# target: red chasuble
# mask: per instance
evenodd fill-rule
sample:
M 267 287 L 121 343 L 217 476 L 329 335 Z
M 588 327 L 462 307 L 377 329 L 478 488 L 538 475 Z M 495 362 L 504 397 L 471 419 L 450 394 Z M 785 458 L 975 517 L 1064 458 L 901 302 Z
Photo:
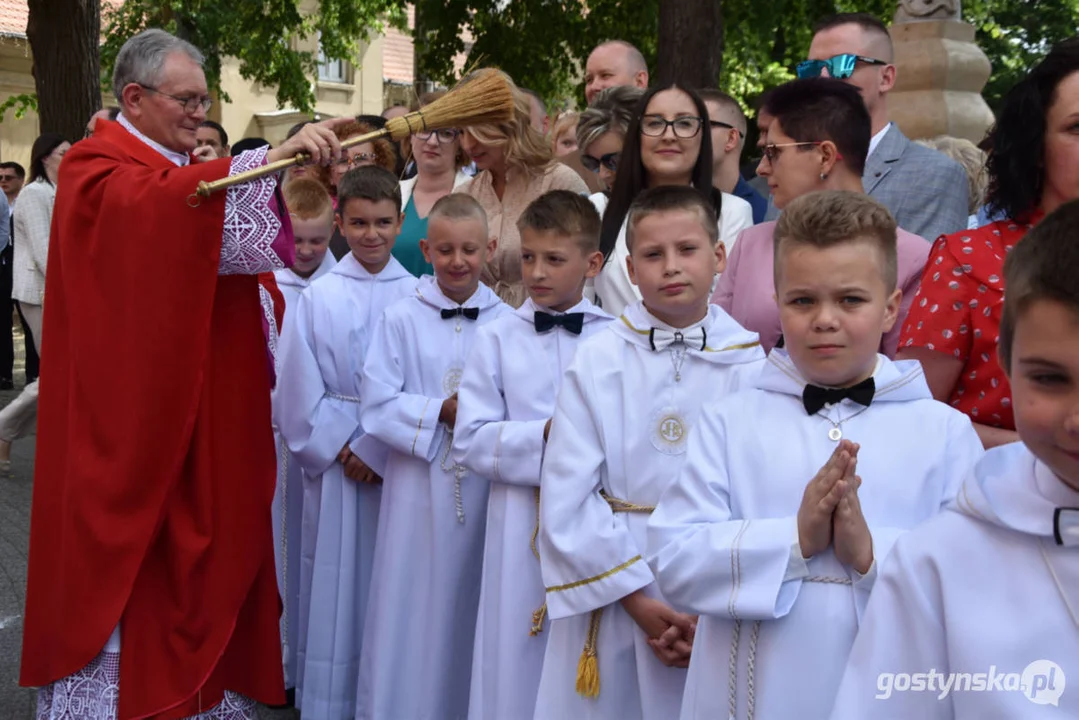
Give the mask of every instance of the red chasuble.
M 214 180 L 229 174 L 228 158 L 179 168 L 117 124 L 99 121 L 93 139 L 76 143 L 64 159 L 59 178 L 48 263 L 44 325 L 49 329 L 42 361 L 21 684 L 41 687 L 81 670 L 102 651 L 114 627 L 121 622 L 119 719 L 186 717 L 221 702 L 225 688 L 271 705 L 284 702 L 271 518 L 276 469 L 270 406 L 270 372 L 256 275 L 218 276 L 226 193 L 220 192 L 193 209 L 187 202 L 199 180 Z

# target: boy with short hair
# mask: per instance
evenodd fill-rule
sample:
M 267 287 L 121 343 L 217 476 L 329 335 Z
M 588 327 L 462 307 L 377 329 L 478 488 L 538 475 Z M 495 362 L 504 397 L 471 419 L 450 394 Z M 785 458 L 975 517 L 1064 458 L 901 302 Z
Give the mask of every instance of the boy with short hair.
M 305 716 L 335 720 L 354 717 L 364 616 L 380 506 L 379 464 L 360 423 L 360 377 L 373 329 L 385 306 L 415 293 L 416 281 L 390 253 L 401 226 L 401 200 L 397 178 L 379 167 L 360 167 L 345 174 L 338 186 L 337 225 L 351 249 L 331 271 L 303 292 L 290 320 L 286 321 L 282 353 L 282 387 L 277 397 L 277 424 L 304 475 L 302 532 L 287 539 L 301 546 L 301 561 L 288 571 L 299 575 L 300 593 L 298 623 L 297 706 Z M 298 178 L 289 184 L 290 189 L 310 181 Z
M 378 325 L 363 369 L 362 418 L 364 430 L 389 447 L 361 665 L 356 718 L 366 720 L 389 718 L 464 718 L 468 711 L 471 659 L 478 604 L 489 483 L 456 464 L 451 456 L 452 432 L 456 418 L 458 386 L 479 328 L 512 311 L 480 279 L 482 266 L 492 258 L 496 241 L 488 236 L 487 217 L 481 206 L 468 195 L 450 194 L 437 201 L 429 214 L 428 236 L 420 246 L 435 275 L 420 278 L 415 294 L 388 307 Z
M 717 223 L 709 202 L 692 187 L 670 186 L 647 190 L 634 201 L 627 218 L 628 271 L 644 299 L 632 305 L 603 332 L 581 345 L 563 380 L 542 469 L 538 549 L 551 622 L 535 717 L 541 720 L 584 717 L 622 719 L 670 717 L 680 702 L 694 619 L 669 607 L 643 558 L 647 515 L 681 464 L 703 400 L 721 397 L 749 381 L 761 368 L 764 356 L 757 338 L 708 301 L 713 275 L 722 269 L 722 245 L 717 243 Z
M 1079 646 L 1075 641 L 1079 618 L 1079 337 L 1079 251 L 1075 229 L 1079 224 L 1079 203 L 1071 201 L 1044 219 L 1007 256 L 1004 271 L 1006 289 L 999 341 L 1000 362 L 1009 376 L 1019 442 L 990 449 L 963 483 L 955 502 L 943 513 L 899 541 L 884 566 L 853 647 L 832 715 L 836 720 L 891 719 L 1079 718 L 1079 695 L 1071 686 L 1079 676 Z
M 600 217 L 586 197 L 566 190 L 553 190 L 532 201 L 520 218 L 522 276 L 530 297 L 521 307 L 480 329 L 463 374 L 453 448 L 455 460 L 491 482 L 479 609 L 473 654 L 469 719 L 533 718 L 546 643 L 544 590 L 533 540 L 538 514 L 540 473 L 551 417 L 562 375 L 580 343 L 604 328 L 612 318 L 583 297 L 584 282 L 598 273 L 604 260 L 599 249 Z
M 272 512 L 278 586 L 284 605 L 281 620 L 281 630 L 286 688 L 295 688 L 297 675 L 300 545 L 297 541 L 302 523 L 303 499 L 302 471 L 299 463 L 293 459 L 274 421 L 278 463 L 278 480 Z M 332 199 L 321 183 L 312 179 L 286 185 L 283 195 L 292 225 L 296 250 L 294 266 L 274 271 L 274 276 L 285 303 L 282 330 L 291 323 L 301 293 L 311 282 L 332 270 L 337 261 L 327 251 L 334 227 L 334 212 Z M 278 382 L 274 392 L 274 414 L 277 418 L 277 396 L 291 379 L 278 373 Z
M 967 416 L 933 399 L 918 362 L 893 362 L 878 353 L 881 337 L 895 322 L 902 296 L 897 287 L 896 224 L 884 207 L 867 196 L 841 190 L 807 194 L 788 205 L 776 226 L 774 283 L 786 348 L 774 350 L 753 386 L 705 408 L 681 475 L 664 496 L 649 523 L 649 562 L 671 604 L 700 615 L 680 717 L 826 718 L 880 561 L 898 536 L 933 515 L 954 496 L 961 479 L 983 451 Z

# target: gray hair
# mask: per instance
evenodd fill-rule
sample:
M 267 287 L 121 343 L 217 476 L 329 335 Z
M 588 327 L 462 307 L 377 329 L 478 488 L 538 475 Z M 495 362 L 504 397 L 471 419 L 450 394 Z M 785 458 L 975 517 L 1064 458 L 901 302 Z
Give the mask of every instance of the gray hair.
M 958 162 L 966 172 L 969 183 L 968 212 L 973 215 L 984 204 L 988 183 L 988 174 L 986 170 L 987 154 L 969 140 L 943 135 L 930 139 L 924 139 L 916 141 L 920 145 L 933 149 Z
M 182 52 L 201 66 L 205 60 L 203 54 L 192 44 L 160 29 L 149 29 L 141 32 L 126 41 L 117 55 L 112 82 L 114 95 L 121 106 L 123 105 L 122 92 L 126 86 L 133 83 L 154 88 L 159 80 L 164 63 L 168 56 L 176 52 Z
M 625 136 L 637 105 L 644 94 L 644 89 L 631 86 L 617 86 L 604 89 L 594 97 L 592 104 L 580 114 L 576 132 L 579 150 L 583 153 L 588 146 L 605 133 L 612 131 Z

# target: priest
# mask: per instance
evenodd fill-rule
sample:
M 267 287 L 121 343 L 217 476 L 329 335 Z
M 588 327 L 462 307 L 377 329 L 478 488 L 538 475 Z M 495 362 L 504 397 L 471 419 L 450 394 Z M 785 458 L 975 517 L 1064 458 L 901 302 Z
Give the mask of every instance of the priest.
M 147 30 L 127 41 L 116 58 L 113 89 L 121 110 L 116 122 L 98 120 L 93 137 L 74 146 L 61 166 L 50 243 L 46 310 L 49 350 L 43 354 L 21 684 L 40 687 L 38 716 L 73 718 L 254 718 L 256 702 L 284 702 L 271 520 L 276 468 L 270 409 L 276 335 L 271 272 L 293 262 L 292 231 L 273 177 L 241 184 L 199 201 L 190 197 L 200 180 L 212 181 L 304 151 L 321 163 L 335 162 L 342 152 L 332 130 L 344 120 L 309 125 L 277 149 L 259 148 L 232 158 L 210 160 L 196 154 L 196 131 L 211 105 L 199 50 L 162 30 Z

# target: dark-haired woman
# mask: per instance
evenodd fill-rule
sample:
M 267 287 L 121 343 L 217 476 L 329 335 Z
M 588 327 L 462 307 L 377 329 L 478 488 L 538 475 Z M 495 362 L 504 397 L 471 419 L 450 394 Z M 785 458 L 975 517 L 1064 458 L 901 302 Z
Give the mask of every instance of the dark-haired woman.
M 625 221 L 630 206 L 638 194 L 645 189 L 665 185 L 692 185 L 710 198 L 717 215 L 720 238 L 729 252 L 740 231 L 752 225 L 752 209 L 746 201 L 720 191 L 712 186 L 712 151 L 706 106 L 693 91 L 673 85 L 666 88 L 653 88 L 643 95 L 627 131 L 610 200 L 598 194 L 592 198 L 603 218 L 600 245 L 608 262 L 595 282 L 595 293 L 605 311 L 617 316 L 628 305 L 641 298 L 635 285 L 630 281 L 626 264 Z
M 1002 266 L 1007 253 L 1038 221 L 1064 203 L 1079 198 L 1079 38 L 1072 38 L 1057 47 L 1005 96 L 993 131 L 988 163 L 989 185 L 987 205 L 990 212 L 1004 211 L 1006 218 L 977 229 L 940 237 L 934 245 L 919 289 L 903 331 L 898 357 L 920 360 L 934 396 L 968 414 L 987 448 L 1017 440 L 1008 381 L 998 361 L 997 344 L 1004 291 Z
M 37 353 L 41 353 L 43 302 L 49 237 L 59 165 L 71 144 L 58 134 L 46 133 L 37 138 L 32 148 L 29 181 L 20 193 L 14 211 L 13 298 L 19 302 L 24 316 L 31 331 Z M 27 385 L 21 394 L 0 412 L 0 474 L 10 473 L 11 443 L 33 431 L 36 418 L 38 384 L 36 380 Z

